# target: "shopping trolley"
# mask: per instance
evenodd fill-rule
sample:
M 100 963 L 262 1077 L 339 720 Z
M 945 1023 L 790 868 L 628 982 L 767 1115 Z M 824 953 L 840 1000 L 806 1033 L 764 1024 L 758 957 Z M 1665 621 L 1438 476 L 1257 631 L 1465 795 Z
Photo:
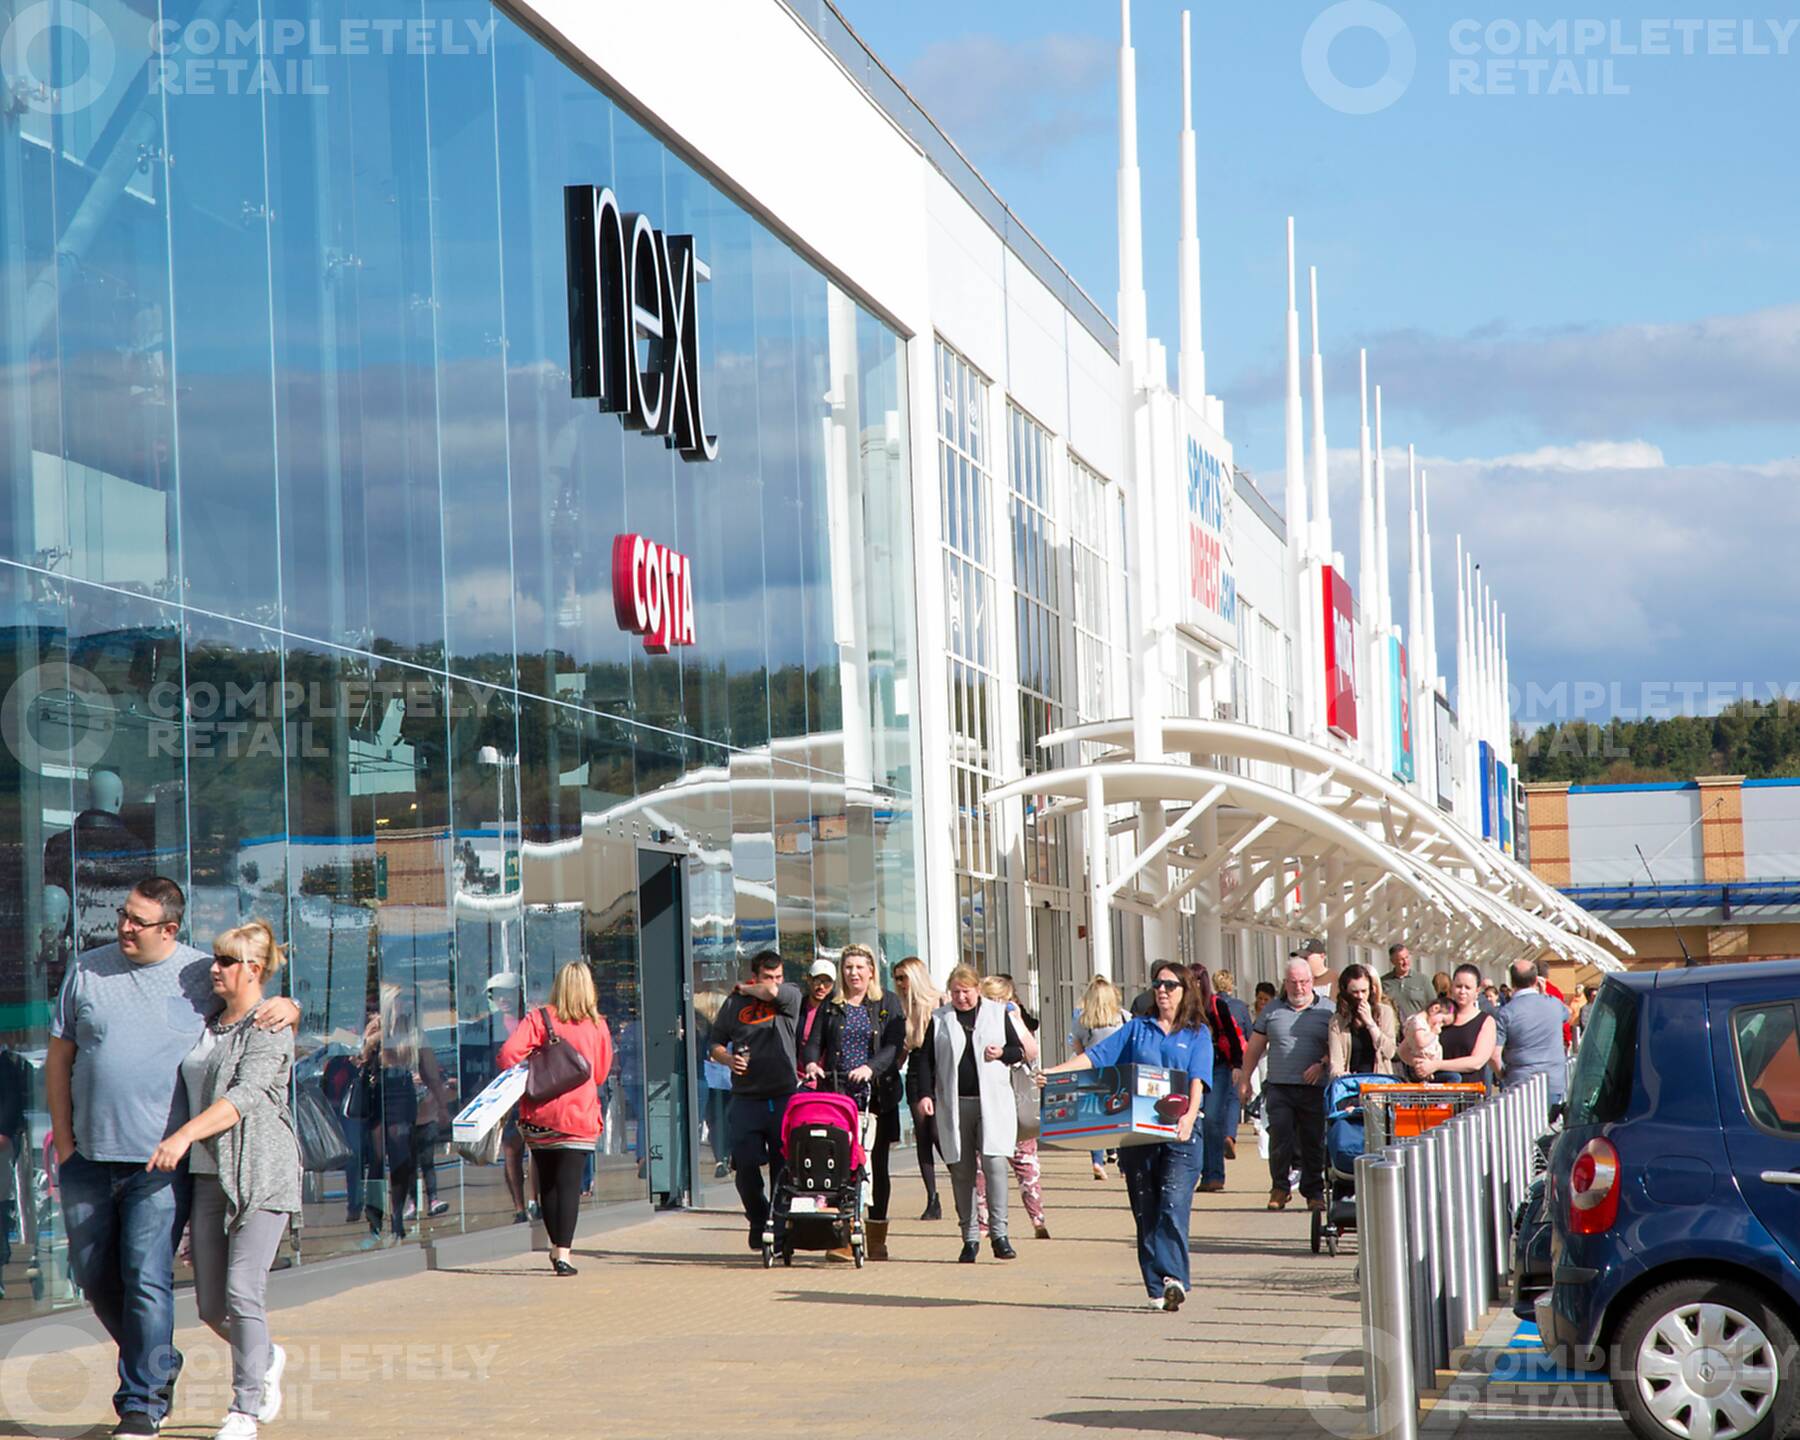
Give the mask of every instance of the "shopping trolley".
M 1336 1255 L 1340 1237 L 1356 1229 L 1355 1160 L 1366 1150 L 1379 1150 L 1393 1140 L 1422 1134 L 1484 1097 L 1485 1087 L 1478 1083 L 1438 1084 L 1402 1083 L 1382 1074 L 1335 1077 L 1327 1088 L 1327 1190 L 1325 1210 L 1312 1212 L 1311 1252 Z

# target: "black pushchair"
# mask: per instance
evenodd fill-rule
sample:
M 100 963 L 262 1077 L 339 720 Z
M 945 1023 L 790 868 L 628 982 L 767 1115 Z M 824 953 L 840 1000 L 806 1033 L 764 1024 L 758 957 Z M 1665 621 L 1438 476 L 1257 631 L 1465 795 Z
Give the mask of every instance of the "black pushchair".
M 860 1141 L 860 1113 L 852 1097 L 829 1092 L 800 1091 L 790 1099 L 782 1120 L 783 1171 L 761 1239 L 764 1268 L 772 1267 L 779 1252 L 784 1265 L 792 1265 L 795 1250 L 822 1251 L 849 1249 L 858 1268 L 866 1261 L 862 1191 L 868 1163 Z M 777 1230 L 783 1236 L 777 1252 Z

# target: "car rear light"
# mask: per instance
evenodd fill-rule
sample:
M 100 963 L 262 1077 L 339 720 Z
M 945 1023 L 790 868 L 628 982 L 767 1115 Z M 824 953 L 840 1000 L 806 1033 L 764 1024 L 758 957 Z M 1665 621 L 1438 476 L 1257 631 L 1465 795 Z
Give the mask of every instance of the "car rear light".
M 1569 1226 L 1571 1233 L 1579 1235 L 1603 1234 L 1611 1228 L 1617 1217 L 1620 1190 L 1619 1159 L 1616 1149 L 1606 1139 L 1596 1138 L 1587 1143 L 1578 1154 L 1571 1170 L 1569 1182 Z

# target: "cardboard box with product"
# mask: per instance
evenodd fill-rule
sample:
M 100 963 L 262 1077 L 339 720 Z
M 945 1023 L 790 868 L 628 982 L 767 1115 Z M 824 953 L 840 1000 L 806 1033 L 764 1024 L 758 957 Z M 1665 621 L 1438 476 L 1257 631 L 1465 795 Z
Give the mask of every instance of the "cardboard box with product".
M 528 1062 L 521 1061 L 498 1075 L 453 1118 L 451 1139 L 458 1144 L 474 1144 L 480 1142 L 499 1126 L 524 1094 L 528 1073 Z
M 1184 1071 L 1139 1065 L 1117 1065 L 1049 1076 L 1041 1098 L 1041 1143 L 1093 1150 L 1162 1142 L 1174 1138 L 1188 1099 L 1189 1081 Z

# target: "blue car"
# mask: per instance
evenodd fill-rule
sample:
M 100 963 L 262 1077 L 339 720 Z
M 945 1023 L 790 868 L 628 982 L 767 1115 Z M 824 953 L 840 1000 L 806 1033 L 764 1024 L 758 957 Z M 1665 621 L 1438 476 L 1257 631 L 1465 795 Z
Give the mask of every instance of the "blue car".
M 1570 1086 L 1564 1129 L 1550 1155 L 1548 1206 L 1553 1227 L 1551 1288 L 1536 1304 L 1543 1342 L 1579 1369 L 1609 1369 L 1616 1406 L 1637 1435 L 1660 1440 L 1767 1440 L 1786 1434 L 1796 1417 L 1800 1378 L 1794 1345 L 1800 1316 L 1800 962 L 1784 961 L 1609 975 L 1593 1003 Z

